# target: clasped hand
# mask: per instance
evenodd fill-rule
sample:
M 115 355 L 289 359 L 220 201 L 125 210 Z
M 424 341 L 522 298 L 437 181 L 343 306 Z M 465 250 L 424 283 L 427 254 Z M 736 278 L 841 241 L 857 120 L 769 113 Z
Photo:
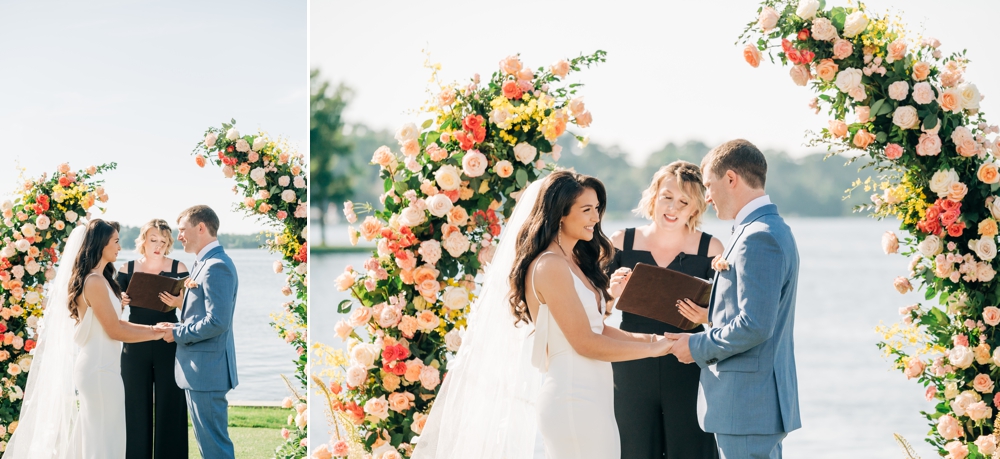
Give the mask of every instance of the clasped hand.
M 174 337 L 172 332 L 174 328 L 175 324 L 166 322 L 161 322 L 153 327 L 155 331 L 163 332 L 162 339 L 169 343 L 174 341 Z

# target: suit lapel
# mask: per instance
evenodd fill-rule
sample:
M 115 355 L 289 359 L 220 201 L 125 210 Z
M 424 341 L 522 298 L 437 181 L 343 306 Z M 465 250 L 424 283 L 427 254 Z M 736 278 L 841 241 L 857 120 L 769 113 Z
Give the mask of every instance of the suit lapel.
M 723 258 L 728 260 L 730 254 L 745 230 L 750 224 L 766 215 L 773 214 L 777 214 L 777 207 L 773 204 L 767 204 L 757 209 L 749 215 L 746 218 L 733 233 L 734 237 L 730 240 L 723 254 Z M 714 277 L 712 291 L 710 296 L 709 315 L 710 320 L 715 310 L 715 305 L 716 289 L 720 272 L 717 271 Z
M 189 280 L 193 281 L 198 277 L 210 258 L 223 249 L 220 245 L 207 252 L 201 260 L 196 262 L 198 266 L 194 271 L 189 274 Z M 182 301 L 182 308 L 181 315 L 183 317 L 187 304 L 187 299 L 190 289 L 186 289 L 184 297 Z M 200 283 L 198 288 L 201 288 Z

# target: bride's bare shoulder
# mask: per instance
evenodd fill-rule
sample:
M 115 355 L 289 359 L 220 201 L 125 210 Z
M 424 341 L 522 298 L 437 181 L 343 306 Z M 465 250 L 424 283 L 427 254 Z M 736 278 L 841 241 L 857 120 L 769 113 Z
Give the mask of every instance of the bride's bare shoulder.
M 533 263 L 533 268 L 539 281 L 544 280 L 547 282 L 568 279 L 568 275 L 570 274 L 568 261 L 564 257 L 551 253 L 544 253 L 536 257 Z

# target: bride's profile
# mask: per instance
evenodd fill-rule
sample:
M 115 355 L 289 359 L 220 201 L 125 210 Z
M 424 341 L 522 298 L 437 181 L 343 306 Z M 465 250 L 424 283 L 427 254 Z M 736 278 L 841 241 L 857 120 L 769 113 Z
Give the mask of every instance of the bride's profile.
M 558 171 L 526 188 L 508 221 L 492 264 L 486 270 L 482 290 L 470 314 L 468 331 L 431 410 L 412 457 L 419 459 L 468 458 L 531 458 L 534 454 L 536 434 L 540 431 L 548 458 L 620 458 L 619 438 L 614 415 L 612 362 L 666 355 L 673 342 L 652 335 L 629 333 L 604 325 L 609 280 L 602 267 L 609 259 L 613 247 L 599 226 L 606 204 L 605 186 L 595 178 L 568 171 Z
M 117 223 L 94 219 L 86 225 L 75 228 L 66 242 L 56 275 L 49 287 L 49 297 L 38 333 L 38 343 L 27 382 L 18 426 L 2 458 L 89 459 L 123 459 L 125 455 L 125 436 L 124 389 L 120 373 L 121 343 L 161 339 L 164 332 L 148 326 L 138 326 L 121 320 L 122 294 L 114 279 L 114 262 L 120 249 Z

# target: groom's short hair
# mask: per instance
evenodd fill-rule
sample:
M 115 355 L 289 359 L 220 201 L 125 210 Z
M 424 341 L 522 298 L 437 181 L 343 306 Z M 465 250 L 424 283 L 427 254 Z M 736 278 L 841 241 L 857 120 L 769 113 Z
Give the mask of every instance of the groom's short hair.
M 707 165 L 715 177 L 722 177 L 729 170 L 733 171 L 747 182 L 750 187 L 756 189 L 764 189 L 766 180 L 767 166 L 766 159 L 760 150 L 752 143 L 743 139 L 736 139 L 724 143 L 711 150 L 703 159 L 701 165 L 703 169 Z
M 205 224 L 210 236 L 216 237 L 220 225 L 218 216 L 211 208 L 205 205 L 196 205 L 185 210 L 178 216 L 178 223 L 187 216 L 189 224 L 194 225 L 201 223 Z

